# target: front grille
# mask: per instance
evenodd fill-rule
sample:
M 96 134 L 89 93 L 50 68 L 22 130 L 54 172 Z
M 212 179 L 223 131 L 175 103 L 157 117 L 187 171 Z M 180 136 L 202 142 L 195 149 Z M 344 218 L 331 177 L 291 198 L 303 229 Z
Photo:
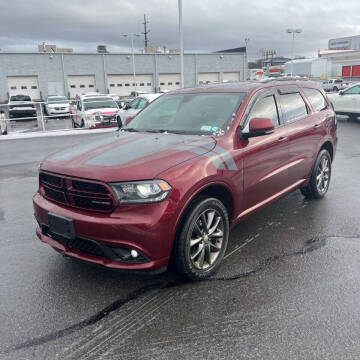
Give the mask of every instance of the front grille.
M 115 205 L 115 202 L 112 194 L 109 188 L 105 185 L 100 183 L 75 179 L 70 177 L 42 172 L 40 172 L 39 177 L 40 192 L 43 196 L 52 201 L 73 207 L 86 210 L 98 212 L 108 213 L 112 211 Z

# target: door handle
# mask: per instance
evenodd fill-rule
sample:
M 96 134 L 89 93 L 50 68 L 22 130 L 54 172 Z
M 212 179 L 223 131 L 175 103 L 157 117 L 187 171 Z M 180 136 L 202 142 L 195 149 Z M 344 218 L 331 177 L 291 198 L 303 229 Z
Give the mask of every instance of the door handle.
M 279 142 L 283 142 L 287 140 L 287 136 L 281 136 L 276 140 Z
M 321 123 L 318 123 L 314 125 L 314 128 L 319 128 L 321 125 Z

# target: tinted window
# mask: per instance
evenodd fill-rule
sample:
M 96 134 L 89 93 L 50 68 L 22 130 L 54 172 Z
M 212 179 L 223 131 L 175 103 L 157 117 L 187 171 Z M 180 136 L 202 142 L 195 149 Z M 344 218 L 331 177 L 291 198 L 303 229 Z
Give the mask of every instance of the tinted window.
M 305 94 L 306 95 L 315 111 L 320 111 L 326 109 L 328 106 L 325 100 L 325 99 L 321 93 L 321 92 L 315 89 L 305 88 L 303 88 L 303 90 Z
M 31 98 L 29 96 L 25 95 L 15 95 L 10 97 L 10 101 L 31 101 Z
M 344 90 L 344 95 L 349 95 L 360 94 L 360 86 L 355 86 L 351 88 L 345 91 Z
M 306 105 L 303 99 L 299 93 L 292 93 L 286 94 L 279 95 L 283 114 L 285 122 L 289 123 L 303 118 L 307 116 L 307 110 Z
M 249 119 L 256 118 L 269 118 L 272 120 L 275 127 L 279 125 L 279 120 L 277 108 L 275 100 L 273 95 L 260 99 L 256 102 L 249 115 Z

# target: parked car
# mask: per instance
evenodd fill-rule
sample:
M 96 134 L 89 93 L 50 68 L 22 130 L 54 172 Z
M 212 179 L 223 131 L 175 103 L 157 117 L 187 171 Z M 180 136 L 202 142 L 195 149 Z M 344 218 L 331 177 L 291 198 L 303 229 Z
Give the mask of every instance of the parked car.
M 69 115 L 70 107 L 70 103 L 68 99 L 66 97 L 62 96 L 49 96 L 44 104 L 45 112 L 45 114 L 51 116 L 57 115 L 64 116 Z
M 151 102 L 156 99 L 163 94 L 159 93 L 156 93 L 154 94 L 144 94 L 139 96 L 126 105 L 120 109 L 119 113 L 122 124 L 126 124 L 128 120 L 128 119 L 133 117 Z
M 349 83 L 345 82 L 341 79 L 330 79 L 324 82 L 323 82 L 322 86 L 325 91 L 329 91 L 338 92 L 339 90 L 344 89 L 348 86 L 349 86 Z
M 81 127 L 90 128 L 116 126 L 120 123 L 119 109 L 115 101 L 110 96 L 98 94 L 87 95 L 81 95 L 77 97 L 71 108 L 72 123 L 73 127 Z
M 27 118 L 31 120 L 35 118 L 36 119 L 37 114 L 36 109 L 36 105 L 28 95 L 13 95 L 9 97 L 8 106 L 9 118 Z
M 171 261 L 181 273 L 190 279 L 202 279 L 211 275 L 217 270 L 226 251 L 230 229 L 242 220 L 283 196 L 297 189 L 307 198 L 322 198 L 328 191 L 337 142 L 335 114 L 320 86 L 314 82 L 288 81 L 275 81 L 266 83 L 237 83 L 213 85 L 179 90 L 163 95 L 140 112 L 123 130 L 49 156 L 41 163 L 39 173 L 39 188 L 33 199 L 35 217 L 38 223 L 37 236 L 61 253 L 110 268 L 127 270 L 160 271 Z
M 7 123 L 5 114 L 1 109 L 0 111 L 0 135 L 6 135 L 8 131 L 7 127 Z
M 355 119 L 360 116 L 360 83 L 358 83 L 352 86 L 351 86 L 344 90 L 342 90 L 338 93 L 330 94 L 327 95 L 333 106 L 336 113 L 340 115 L 347 115 L 351 119 Z

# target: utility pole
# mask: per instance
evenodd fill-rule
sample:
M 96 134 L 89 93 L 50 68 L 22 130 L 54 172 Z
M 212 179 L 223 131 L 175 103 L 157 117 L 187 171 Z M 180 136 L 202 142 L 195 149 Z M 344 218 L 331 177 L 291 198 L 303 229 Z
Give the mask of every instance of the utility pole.
M 144 32 L 142 34 L 144 35 L 144 39 L 145 51 L 145 53 L 148 46 L 148 39 L 147 34 L 151 31 L 147 29 L 147 24 L 149 23 L 146 19 L 146 14 L 144 14 L 144 22 L 142 23 L 144 26 Z
M 184 88 L 184 55 L 183 36 L 183 30 L 182 11 L 182 0 L 178 0 L 178 8 L 179 26 L 180 54 L 180 66 L 181 88 Z

